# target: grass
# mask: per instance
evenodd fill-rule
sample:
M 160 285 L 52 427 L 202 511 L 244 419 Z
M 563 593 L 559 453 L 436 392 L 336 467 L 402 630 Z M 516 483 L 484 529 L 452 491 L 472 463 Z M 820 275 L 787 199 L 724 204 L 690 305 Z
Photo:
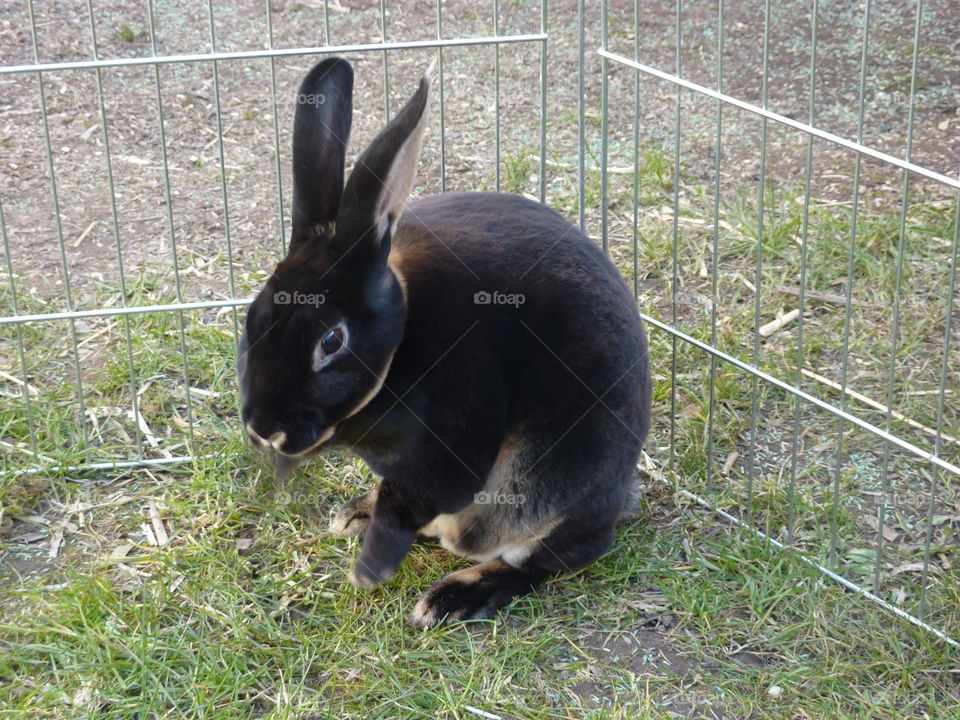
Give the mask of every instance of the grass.
M 374 593 L 362 593 L 343 581 L 354 544 L 318 535 L 317 503 L 344 495 L 342 475 L 323 468 L 306 482 L 313 489 L 281 508 L 244 478 L 250 467 L 242 447 L 233 447 L 216 461 L 199 465 L 158 488 L 154 482 L 133 480 L 122 491 L 137 500 L 91 514 L 90 525 L 124 525 L 133 533 L 142 501 L 156 498 L 173 533 L 171 545 L 157 549 L 139 543 L 121 564 L 105 555 L 78 567 L 71 563 L 40 582 L 21 583 L 3 626 L 3 697 L 9 712 L 32 717 L 100 716 L 281 717 L 467 717 L 466 705 L 510 717 L 664 717 L 671 708 L 731 713 L 735 717 L 783 717 L 803 711 L 811 717 L 903 717 L 930 711 L 950 697 L 951 656 L 925 635 L 898 624 L 787 558 L 752 540 L 735 540 L 709 516 L 658 491 L 649 495 L 641 522 L 622 528 L 615 551 L 577 577 L 553 583 L 539 596 L 519 601 L 503 618 L 476 626 L 413 632 L 400 622 L 426 581 L 463 565 L 434 547 L 418 546 L 393 584 Z M 610 638 L 637 637 L 636 652 L 628 656 L 604 650 Z
M 955 650 L 826 580 L 789 554 L 728 526 L 657 481 L 675 480 L 914 613 L 957 636 L 960 586 L 953 571 L 960 514 L 954 488 L 941 477 L 930 506 L 930 470 L 861 431 L 841 430 L 834 419 L 759 384 L 755 401 L 750 377 L 679 342 L 673 383 L 671 338 L 652 331 L 657 419 L 647 450 L 656 463 L 638 519 L 621 527 L 615 548 L 598 563 L 519 602 L 493 621 L 423 632 L 407 629 L 402 620 L 426 585 L 466 563 L 431 545 L 417 545 L 392 583 L 368 594 L 344 580 L 358 542 L 329 537 L 324 529 L 331 510 L 374 481 L 361 462 L 337 455 L 317 461 L 280 486 L 237 432 L 233 313 L 202 311 L 178 314 L 143 315 L 124 320 L 89 320 L 78 328 L 87 418 L 80 422 L 71 347 L 50 337 L 70 337 L 68 324 L 21 326 L 26 370 L 20 367 L 15 327 L 0 329 L 3 368 L 30 379 L 33 439 L 20 386 L 3 381 L 2 438 L 67 464 L 130 456 L 138 439 L 146 457 L 192 452 L 200 458 L 182 466 L 90 476 L 18 473 L 33 461 L 23 450 L 4 452 L 0 486 L 0 548 L 6 560 L 0 567 L 0 707 L 11 717 L 377 718 L 468 717 L 578 718 L 783 717 L 838 718 L 955 717 L 960 710 Z M 673 182 L 670 156 L 651 148 L 640 159 L 640 258 L 632 258 L 632 175 L 610 177 L 610 251 L 627 280 L 640 286 L 642 309 L 692 334 L 746 360 L 753 359 L 757 288 L 762 323 L 798 302 L 803 218 L 798 188 L 766 187 L 762 271 L 756 275 L 757 193 L 724 196 L 714 278 L 711 188 L 685 175 L 678 219 L 676 307 L 673 302 Z M 953 217 L 951 207 L 916 199 L 908 209 L 895 408 L 929 426 L 937 421 L 937 395 L 917 394 L 938 386 Z M 854 388 L 885 402 L 898 226 L 897 209 L 869 209 L 858 220 L 847 362 Z M 807 298 L 802 363 L 795 323 L 759 344 L 759 367 L 793 383 L 799 365 L 838 378 L 847 313 L 842 302 Z M 842 206 L 815 204 L 809 209 L 807 291 L 844 296 L 851 220 Z M 538 162 L 531 150 L 504 151 L 501 179 L 506 189 L 535 193 Z M 569 158 L 555 156 L 548 198 L 569 217 L 576 217 L 577 200 Z M 170 277 L 145 269 L 128 292 L 131 305 L 168 301 Z M 153 546 L 144 529 L 155 506 L 170 541 Z M 130 356 L 135 370 L 138 408 L 155 446 L 127 413 L 132 403 Z M 591 170 L 584 182 L 590 208 L 599 202 L 599 172 Z M 895 420 L 893 430 L 926 448 L 932 439 Z M 928 538 L 934 550 L 924 593 L 920 563 Z M 20 312 L 44 312 L 43 302 L 19 292 Z M 884 415 L 849 401 L 848 408 L 882 427 Z M 837 393 L 804 380 L 804 388 L 839 404 Z M 880 540 L 872 520 L 882 510 L 890 536 Z M 960 434 L 953 409 L 944 416 L 944 431 Z M 65 539 L 55 559 L 47 553 L 59 531 Z M 90 306 L 117 301 L 109 287 Z M 626 147 L 613 146 L 610 154 L 622 166 Z M 947 388 L 960 391 L 952 363 Z M 241 294 L 259 280 L 242 280 Z
M 129 44 L 140 43 L 149 41 L 150 36 L 148 31 L 145 29 L 138 31 L 133 30 L 128 24 L 123 24 L 113 32 L 113 38 L 120 43 Z

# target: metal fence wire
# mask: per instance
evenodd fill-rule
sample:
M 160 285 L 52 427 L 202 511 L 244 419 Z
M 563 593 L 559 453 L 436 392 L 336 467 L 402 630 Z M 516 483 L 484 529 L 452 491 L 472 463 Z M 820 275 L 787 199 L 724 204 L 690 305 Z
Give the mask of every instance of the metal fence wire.
M 926 0 L 891 7 L 761 0 L 694 2 L 387 3 L 316 2 L 287 7 L 149 1 L 87 6 L 65 18 L 55 6 L 29 1 L 0 10 L 7 33 L 0 75 L 0 220 L 6 279 L 0 294 L 0 438 L 3 477 L 43 474 L 74 478 L 190 462 L 237 435 L 233 352 L 243 307 L 285 247 L 292 98 L 300 76 L 320 55 L 345 54 L 358 64 L 355 144 L 361 147 L 411 90 L 419 73 L 437 59 L 437 111 L 416 194 L 484 188 L 526 193 L 559 209 L 603 245 L 634 289 L 655 349 L 657 419 L 642 468 L 687 498 L 817 568 L 821 573 L 952 644 L 954 609 L 931 602 L 927 590 L 951 570 L 949 547 L 960 524 L 955 488 L 960 469 L 957 276 L 960 181 L 957 175 L 957 62 L 947 5 Z

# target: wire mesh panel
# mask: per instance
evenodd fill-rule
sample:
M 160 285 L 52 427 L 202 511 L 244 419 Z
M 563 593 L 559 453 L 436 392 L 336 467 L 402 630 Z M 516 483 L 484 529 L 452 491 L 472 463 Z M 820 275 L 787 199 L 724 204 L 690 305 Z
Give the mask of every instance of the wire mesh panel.
M 635 286 L 659 348 L 666 443 L 659 451 L 685 495 L 801 554 L 825 573 L 920 624 L 955 627 L 955 607 L 930 605 L 927 590 L 950 577 L 950 560 L 936 549 L 951 540 L 959 448 L 954 396 L 960 389 L 956 340 L 957 211 L 956 135 L 943 111 L 956 107 L 938 57 L 950 47 L 946 5 L 918 2 L 892 11 L 867 1 L 856 10 L 819 3 L 694 3 L 605 5 L 603 36 L 603 177 L 605 242 L 636 247 Z M 640 53 L 640 37 L 654 35 L 660 50 Z M 666 150 L 650 156 L 644 137 Z M 632 172 L 619 176 L 612 168 L 632 162 Z
M 540 170 L 509 181 L 511 188 L 544 196 L 546 5 L 501 8 L 496 0 L 467 13 L 383 3 L 350 7 L 328 2 L 289 7 L 152 2 L 105 4 L 66 9 L 32 2 L 4 9 L 5 21 L 18 32 L 0 72 L 4 102 L 6 175 L 0 203 L 5 279 L 0 319 L 5 403 L 3 473 L 44 473 L 177 463 L 215 450 L 235 415 L 234 351 L 241 319 L 238 313 L 286 248 L 290 132 L 296 89 L 305 71 L 321 56 L 348 55 L 357 65 L 355 146 L 360 148 L 415 86 L 420 75 L 437 59 L 439 110 L 415 193 L 501 186 L 501 152 L 518 153 Z M 500 101 L 501 93 L 516 98 L 522 85 L 525 103 Z M 510 58 L 511 73 L 500 74 L 499 57 Z

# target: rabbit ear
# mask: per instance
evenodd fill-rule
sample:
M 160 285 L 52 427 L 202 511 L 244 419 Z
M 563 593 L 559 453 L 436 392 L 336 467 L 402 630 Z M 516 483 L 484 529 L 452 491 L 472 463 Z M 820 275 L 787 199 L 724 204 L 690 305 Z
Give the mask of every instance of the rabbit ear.
M 293 174 L 294 182 L 291 251 L 301 242 L 328 234 L 322 229 L 334 222 L 343 191 L 345 155 L 352 119 L 353 69 L 344 58 L 334 57 L 322 61 L 313 67 L 301 84 L 296 100 L 293 135 Z
M 424 133 L 428 118 L 425 111 L 429 101 L 430 83 L 428 76 L 424 75 L 416 92 L 389 124 L 376 137 L 357 161 L 345 188 L 338 215 L 337 237 L 342 238 L 345 246 L 339 249 L 366 260 L 379 259 L 385 262 L 389 250 L 390 236 L 395 227 L 414 181 Z

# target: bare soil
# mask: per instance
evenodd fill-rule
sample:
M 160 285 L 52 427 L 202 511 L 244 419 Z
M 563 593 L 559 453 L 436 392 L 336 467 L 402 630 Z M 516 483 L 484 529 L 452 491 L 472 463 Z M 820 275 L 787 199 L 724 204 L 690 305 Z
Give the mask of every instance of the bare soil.
M 177 296 L 169 277 L 176 251 L 184 300 L 220 298 L 249 291 L 282 248 L 289 186 L 289 142 L 293 97 L 299 79 L 317 57 L 288 57 L 275 60 L 237 60 L 102 70 L 106 137 L 101 124 L 97 74 L 91 70 L 0 77 L 0 183 L 12 272 L 52 310 L 82 306 L 118 286 L 121 263 L 128 283 L 140 271 L 163 271 L 166 295 Z M 100 58 L 261 49 L 271 44 L 263 5 L 219 2 L 211 24 L 205 3 L 155 2 L 153 38 L 143 1 L 95 2 L 94 26 Z M 951 29 L 960 24 L 960 7 L 949 0 L 925 2 L 915 96 L 912 159 L 940 172 L 956 174 L 960 157 L 960 40 Z M 445 177 L 448 190 L 490 186 L 494 171 L 494 50 L 488 46 L 445 50 Z M 906 153 L 914 4 L 900 0 L 877 7 L 871 20 L 863 142 L 898 156 Z M 577 3 L 567 0 L 548 4 L 548 200 L 571 192 L 577 153 Z M 821 2 L 814 123 L 851 139 L 856 136 L 862 21 L 860 6 Z M 811 18 L 808 3 L 771 3 L 767 106 L 790 117 L 808 120 Z M 500 47 L 500 111 L 503 158 L 538 152 L 539 43 Z M 762 103 L 763 3 L 759 0 L 726 2 L 723 91 L 751 102 Z M 634 34 L 633 2 L 609 2 L 610 48 L 632 57 L 637 35 L 640 61 L 670 71 L 676 69 L 676 18 L 671 2 L 643 3 Z M 36 2 L 37 53 L 41 63 L 92 58 L 90 19 L 71 2 Z M 716 86 L 717 10 L 711 2 L 684 4 L 679 62 L 682 76 L 710 87 Z M 760 120 L 742 110 L 724 111 L 722 180 L 727 189 L 755 185 L 759 176 Z M 687 172 L 701 180 L 712 180 L 716 111 L 715 101 L 683 91 L 681 153 Z M 357 73 L 353 153 L 362 148 L 384 121 L 384 53 L 351 54 Z M 632 166 L 634 71 L 610 62 L 609 136 L 612 166 Z M 271 15 L 274 48 L 324 44 L 323 2 L 277 2 Z M 640 76 L 641 146 L 673 147 L 676 92 L 671 85 Z M 599 5 L 586 4 L 585 93 L 589 168 L 597 163 L 601 77 Z M 330 2 L 329 32 L 332 45 L 380 41 L 379 1 Z M 766 177 L 777 184 L 801 184 L 806 166 L 806 138 L 769 123 Z M 850 198 L 853 159 L 850 153 L 817 140 L 812 167 L 814 194 Z M 436 37 L 436 14 L 432 3 L 387 3 L 386 39 L 394 41 Z M 25 7 L 9 4 L 0 9 L 0 54 L 7 65 L 34 62 L 33 39 Z M 443 37 L 462 37 L 494 33 L 489 3 L 449 0 L 443 3 Z M 386 53 L 391 111 L 398 107 L 437 52 L 428 50 Z M 879 204 L 899 201 L 902 175 L 872 161 L 865 163 L 861 182 Z M 539 3 L 502 3 L 500 29 L 503 34 L 539 32 Z M 426 145 L 417 193 L 440 190 L 439 111 Z M 114 232 L 104 141 L 108 140 L 118 216 Z M 60 217 L 56 220 L 46 151 L 49 132 Z M 599 208 L 587 207 L 588 228 L 595 231 Z M 216 83 L 223 148 L 222 185 Z M 928 183 L 914 183 L 929 193 L 943 193 Z M 271 63 L 276 72 L 276 104 L 271 86 Z M 41 113 L 40 83 L 46 102 L 46 120 Z M 163 147 L 158 96 L 163 106 Z

